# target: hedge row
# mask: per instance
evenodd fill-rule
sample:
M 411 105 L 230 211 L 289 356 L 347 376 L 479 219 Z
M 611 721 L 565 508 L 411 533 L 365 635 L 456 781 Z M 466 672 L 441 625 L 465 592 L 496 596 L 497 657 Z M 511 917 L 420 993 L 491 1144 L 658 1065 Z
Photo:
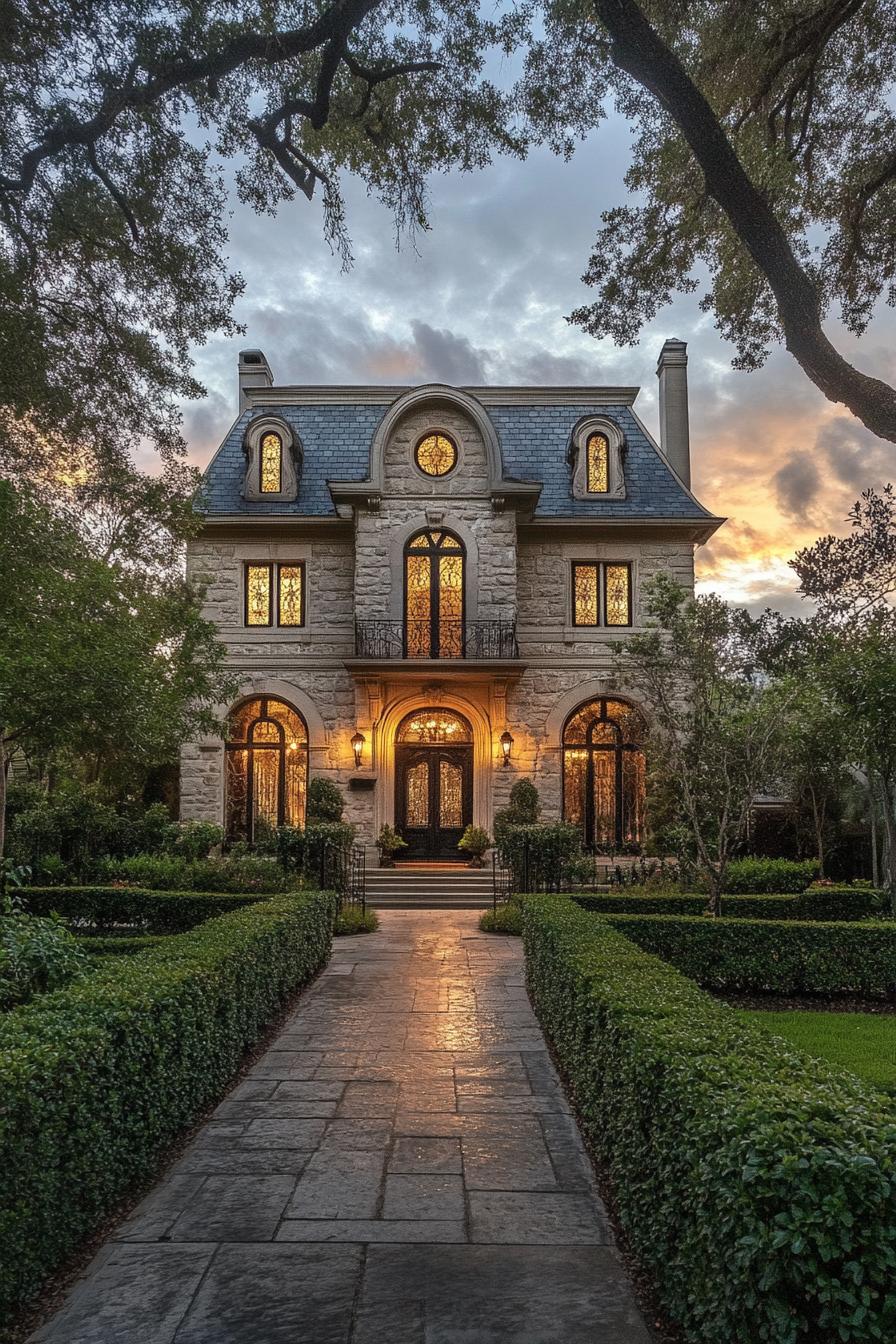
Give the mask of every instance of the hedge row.
M 843 923 L 754 921 L 641 915 L 606 915 L 606 920 L 645 951 L 661 957 L 703 986 L 721 991 L 796 994 L 850 994 L 871 998 L 896 998 L 896 925 L 892 922 Z
M 850 921 L 867 918 L 877 910 L 880 894 L 869 888 L 824 888 L 812 890 L 796 895 L 788 894 L 722 896 L 722 910 L 726 917 L 744 919 L 820 920 Z M 641 894 L 612 892 L 608 894 L 575 894 L 575 898 L 583 908 L 600 913 L 662 914 L 699 916 L 706 910 L 707 896 L 700 894 Z
M 692 1344 L 865 1344 L 896 1337 L 896 1111 L 859 1082 L 743 1021 L 735 1010 L 713 1000 L 670 966 L 644 953 L 607 921 L 593 917 L 565 898 L 531 897 L 523 909 L 527 972 L 535 1006 L 568 1079 L 589 1143 L 612 1178 L 619 1217 L 639 1258 L 653 1276 L 663 1306 Z
M 142 935 L 130 936 L 79 936 L 77 940 L 81 948 L 92 956 L 129 956 L 149 950 L 162 944 L 165 940 L 165 936 Z
M 26 1300 L 130 1188 L 150 1175 L 165 1147 L 225 1090 L 243 1056 L 290 993 L 308 981 L 328 959 L 335 909 L 329 892 L 280 897 L 216 918 L 139 956 L 102 964 L 84 981 L 4 1015 L 0 1029 L 0 1315 Z
M 38 915 L 57 913 L 68 923 L 103 930 L 118 925 L 145 929 L 153 933 L 181 933 L 212 917 L 240 909 L 259 901 L 259 894 L 204 893 L 151 890 L 137 887 L 85 886 L 81 887 L 37 887 L 24 889 L 19 893 L 27 910 Z

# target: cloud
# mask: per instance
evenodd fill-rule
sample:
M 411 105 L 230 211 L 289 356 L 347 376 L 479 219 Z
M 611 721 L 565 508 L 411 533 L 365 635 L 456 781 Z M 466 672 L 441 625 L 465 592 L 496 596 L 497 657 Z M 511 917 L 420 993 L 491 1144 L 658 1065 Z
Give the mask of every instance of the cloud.
M 779 507 L 785 514 L 801 519 L 808 514 L 818 495 L 821 485 L 821 478 L 817 462 L 817 455 L 802 450 L 793 453 L 785 464 L 772 476 L 772 484 Z

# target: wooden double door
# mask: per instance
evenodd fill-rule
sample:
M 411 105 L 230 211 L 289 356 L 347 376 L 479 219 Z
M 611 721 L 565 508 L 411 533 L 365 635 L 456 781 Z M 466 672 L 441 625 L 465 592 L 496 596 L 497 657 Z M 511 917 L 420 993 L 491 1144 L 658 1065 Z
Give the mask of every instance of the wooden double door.
M 464 857 L 456 847 L 465 829 L 472 821 L 472 746 L 410 745 L 396 747 L 396 826 L 409 848 L 400 852 L 400 859 L 460 859 Z

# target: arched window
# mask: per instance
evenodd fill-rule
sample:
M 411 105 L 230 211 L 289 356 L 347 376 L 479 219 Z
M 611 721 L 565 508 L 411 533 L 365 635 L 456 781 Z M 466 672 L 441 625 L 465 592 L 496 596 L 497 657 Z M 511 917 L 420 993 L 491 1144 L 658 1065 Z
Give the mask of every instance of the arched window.
M 231 713 L 226 748 L 227 773 L 226 786 L 226 831 L 229 840 L 254 841 L 260 826 L 304 825 L 308 762 L 308 739 L 306 726 L 301 716 L 287 704 L 277 699 L 261 697 L 245 701 Z
M 601 698 L 580 706 L 567 720 L 563 734 L 563 819 L 581 828 L 584 844 L 590 849 L 617 849 L 642 842 L 644 825 L 645 772 L 643 746 L 645 727 L 641 714 L 634 706 L 618 700 Z
M 282 488 L 282 441 L 279 434 L 271 431 L 262 436 L 259 453 L 259 488 L 261 493 L 280 493 Z
M 465 553 L 462 543 L 451 532 L 440 530 L 424 530 L 410 539 L 405 548 L 405 653 L 407 657 L 438 658 L 456 658 L 464 655 L 464 609 Z
M 588 438 L 586 447 L 587 455 L 587 493 L 607 493 L 609 488 L 609 445 L 606 435 L 599 433 L 593 433 Z

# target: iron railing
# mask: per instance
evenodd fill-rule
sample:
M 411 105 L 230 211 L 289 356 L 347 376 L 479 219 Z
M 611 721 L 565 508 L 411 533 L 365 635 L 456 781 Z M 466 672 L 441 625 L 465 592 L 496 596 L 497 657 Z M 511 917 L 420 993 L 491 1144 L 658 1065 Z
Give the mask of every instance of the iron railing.
M 340 908 L 348 905 L 360 908 L 363 914 L 366 910 L 366 858 L 363 846 L 340 846 L 331 842 L 320 847 L 318 881 L 321 890 L 333 890 L 337 892 Z
M 623 860 L 623 867 L 617 858 L 592 854 L 567 855 L 560 842 L 555 848 L 542 844 L 532 847 L 527 837 L 520 845 L 509 845 L 506 854 L 498 850 L 493 856 L 493 887 L 495 894 L 494 904 L 518 895 L 541 893 L 553 894 L 572 891 L 596 892 L 624 879 L 621 875 L 634 860 Z
M 504 864 L 496 850 L 492 852 L 492 886 L 493 910 L 497 910 L 498 905 L 506 903 L 513 895 L 513 885 L 511 872 Z
M 449 619 L 432 622 L 428 620 L 408 620 L 362 619 L 355 622 L 355 652 L 358 657 L 391 660 L 409 658 L 506 660 L 519 658 L 515 620 L 480 620 L 468 621 Z

